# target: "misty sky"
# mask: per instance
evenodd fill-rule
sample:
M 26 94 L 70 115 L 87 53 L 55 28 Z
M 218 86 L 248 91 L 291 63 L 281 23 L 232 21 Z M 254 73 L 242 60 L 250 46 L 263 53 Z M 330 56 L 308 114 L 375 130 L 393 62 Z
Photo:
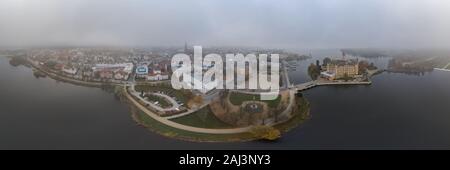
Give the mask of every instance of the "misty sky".
M 115 46 L 164 46 L 171 45 L 182 46 L 186 40 L 191 44 L 209 46 L 252 46 L 298 48 L 348 48 L 352 47 L 363 48 L 443 48 L 450 47 L 450 1 L 445 0 L 260 0 L 0 0 L 0 46 L 80 46 L 98 45 Z

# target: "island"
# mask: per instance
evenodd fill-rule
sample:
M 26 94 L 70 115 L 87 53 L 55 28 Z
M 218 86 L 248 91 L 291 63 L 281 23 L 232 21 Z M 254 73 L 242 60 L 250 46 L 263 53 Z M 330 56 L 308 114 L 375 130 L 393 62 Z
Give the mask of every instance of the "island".
M 395 50 L 379 49 L 341 49 L 342 53 L 345 54 L 363 57 L 366 58 L 370 58 L 387 57 L 391 58 L 388 63 L 388 67 L 385 71 L 393 73 L 402 73 L 416 75 L 422 75 L 427 72 L 430 72 L 434 70 L 445 71 L 450 71 L 450 56 L 448 56 L 449 51 L 446 49 L 427 49 L 411 50 L 399 49 Z

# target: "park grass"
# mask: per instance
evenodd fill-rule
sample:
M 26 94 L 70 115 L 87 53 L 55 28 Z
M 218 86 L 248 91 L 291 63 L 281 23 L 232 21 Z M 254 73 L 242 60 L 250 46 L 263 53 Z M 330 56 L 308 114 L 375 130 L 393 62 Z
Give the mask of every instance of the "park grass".
M 172 106 L 173 105 L 164 98 L 159 96 L 158 96 L 150 94 L 146 94 L 145 97 L 147 97 L 149 101 L 154 102 L 158 102 L 161 107 L 163 108 L 167 108 Z
M 303 97 L 297 97 L 296 104 L 297 107 L 293 113 L 293 117 L 287 121 L 276 125 L 274 127 L 280 131 L 284 133 L 296 127 L 304 122 L 309 118 L 310 106 L 309 102 Z
M 141 111 L 136 110 L 133 114 L 134 119 L 140 124 L 148 129 L 164 136 L 184 140 L 193 141 L 216 142 L 221 142 L 244 141 L 248 141 L 256 139 L 253 134 L 249 133 L 225 134 L 209 134 L 193 132 L 183 130 L 171 127 L 163 124 L 157 121 Z
M 243 102 L 248 101 L 259 101 L 266 102 L 270 108 L 274 108 L 278 106 L 281 100 L 281 96 L 280 95 L 274 100 L 262 100 L 260 99 L 260 95 L 246 94 L 242 93 L 232 92 L 230 95 L 230 102 L 234 105 L 241 105 Z
M 202 128 L 211 128 L 215 129 L 228 128 L 234 128 L 230 125 L 225 123 L 216 117 L 212 112 L 209 107 L 205 107 L 200 110 L 196 112 L 182 117 L 176 118 L 171 120 L 178 123 L 190 126 Z

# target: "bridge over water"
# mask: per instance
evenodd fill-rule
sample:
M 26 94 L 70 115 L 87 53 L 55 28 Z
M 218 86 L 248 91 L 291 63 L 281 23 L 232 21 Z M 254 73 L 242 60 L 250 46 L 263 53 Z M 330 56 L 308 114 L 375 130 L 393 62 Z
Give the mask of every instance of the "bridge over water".
M 312 81 L 295 85 L 295 87 L 298 91 L 302 91 L 319 86 L 332 85 L 370 85 L 371 83 L 371 81 L 338 81 L 338 82 L 322 80 L 316 80 Z

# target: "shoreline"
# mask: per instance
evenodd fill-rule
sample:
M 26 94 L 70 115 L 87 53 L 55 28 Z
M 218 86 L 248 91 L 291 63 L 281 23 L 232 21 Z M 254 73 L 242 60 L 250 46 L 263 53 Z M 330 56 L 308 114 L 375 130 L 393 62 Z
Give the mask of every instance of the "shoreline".
M 60 81 L 66 82 L 72 84 L 90 87 L 96 87 L 100 88 L 104 86 L 120 86 L 124 84 L 122 84 L 107 82 L 101 83 L 103 82 L 92 82 L 80 80 L 75 79 L 71 78 L 55 73 L 50 72 L 41 68 L 42 67 L 37 66 L 31 61 L 27 60 L 30 64 L 31 66 L 37 70 L 42 72 L 51 78 L 55 80 Z
M 128 87 L 123 84 L 111 83 L 87 82 L 88 81 L 77 80 L 70 78 L 54 73 L 48 71 L 34 64 L 30 61 L 28 61 L 32 67 L 48 76 L 49 78 L 71 84 L 83 86 L 88 87 L 93 87 L 100 88 L 107 85 L 116 86 L 121 86 L 124 88 L 122 92 L 126 94 L 127 103 L 134 107 L 139 111 L 144 113 L 159 123 L 164 124 L 162 125 L 168 126 L 164 122 L 164 120 L 158 120 L 153 117 L 148 112 L 151 110 L 139 108 L 143 107 L 140 103 L 132 98 L 128 92 L 125 88 Z M 169 138 L 179 139 L 187 141 L 198 142 L 241 142 L 257 140 L 256 138 L 251 138 L 239 139 L 231 137 L 224 140 L 204 140 L 199 138 L 181 137 L 176 137 L 169 134 L 160 133 L 158 129 L 154 128 L 147 127 L 142 121 L 137 120 L 136 113 L 133 113 L 131 109 L 130 112 L 133 114 L 131 118 L 139 124 L 145 127 L 151 131 Z M 245 128 L 240 128 L 226 129 L 231 132 L 227 132 L 221 134 L 211 134 L 214 135 L 231 135 L 245 133 L 249 133 L 251 127 L 243 127 Z M 202 128 L 191 127 L 197 129 L 204 129 L 206 133 L 206 131 L 221 131 L 225 129 L 210 129 Z M 179 124 L 177 123 L 170 120 L 166 120 L 168 124 Z M 169 126 L 179 130 L 184 130 L 186 129 Z M 180 124 L 181 126 L 192 127 L 190 126 L 184 125 Z M 161 119 L 165 119 L 167 118 L 161 117 Z M 236 132 L 232 132 L 231 131 L 237 130 Z M 192 132 L 195 133 L 200 133 L 198 132 Z
M 185 131 L 185 133 L 197 133 L 197 135 L 193 136 L 178 134 L 175 132 L 165 133 L 165 128 L 163 127 L 156 128 L 153 126 L 159 126 L 152 123 L 147 123 L 142 119 L 148 118 L 163 126 L 168 126 L 157 120 L 152 118 L 152 116 L 145 112 L 145 107 L 144 109 L 140 108 L 143 107 L 138 101 L 134 100 L 132 96 L 128 93 L 126 89 L 123 89 L 121 97 L 124 99 L 129 106 L 132 114 L 132 117 L 139 125 L 144 127 L 150 131 L 166 137 L 184 141 L 195 142 L 207 142 L 211 143 L 230 142 L 248 142 L 252 141 L 263 140 L 263 139 L 256 137 L 252 134 L 251 130 L 243 132 L 224 134 L 212 134 L 193 132 L 186 131 L 178 128 L 174 127 L 168 127 L 170 128 L 174 128 L 178 131 Z M 290 119 L 276 124 L 273 127 L 279 130 L 283 134 L 288 132 L 293 129 L 302 125 L 310 116 L 310 106 L 308 101 L 303 98 L 306 103 L 304 111 L 300 110 L 299 111 L 300 107 L 292 108 L 296 112 L 294 116 Z M 214 130 L 227 130 L 225 129 L 216 129 Z M 250 128 L 254 126 L 244 127 L 245 128 Z M 244 129 L 242 128 L 232 128 L 235 129 Z M 198 135 L 204 136 L 199 138 Z M 270 142 L 276 142 L 276 140 Z M 145 116 L 144 118 L 141 116 Z M 129 96 L 122 96 L 127 95 Z
M 152 119 L 163 125 L 170 126 L 166 124 L 178 124 L 186 128 L 180 128 L 171 126 L 169 127 L 174 128 L 180 131 L 186 131 L 186 129 L 195 129 L 192 131 L 187 131 L 190 133 L 200 133 L 204 135 L 217 135 L 222 135 L 219 140 L 215 140 L 207 139 L 210 137 L 201 138 L 196 135 L 188 136 L 190 135 L 182 136 L 174 136 L 174 133 L 166 133 L 162 132 L 156 128 L 146 126 L 145 123 L 135 115 L 139 113 L 134 113 L 133 110 L 129 110 L 132 114 L 132 119 L 136 121 L 140 125 L 145 127 L 149 130 L 158 134 L 162 135 L 166 137 L 188 141 L 197 142 L 243 142 L 259 140 L 260 139 L 252 136 L 251 129 L 254 126 L 225 129 L 219 129 L 199 128 L 191 126 L 180 124 L 167 119 L 166 123 L 165 120 L 155 119 L 152 115 L 148 113 L 149 109 L 142 109 L 143 106 L 137 101 L 132 98 L 128 92 L 126 84 L 122 84 L 109 82 L 100 83 L 102 82 L 90 82 L 71 78 L 55 73 L 46 70 L 36 65 L 28 59 L 27 60 L 31 67 L 43 73 L 49 77 L 49 78 L 71 84 L 88 87 L 92 87 L 101 88 L 105 86 L 119 86 L 123 87 L 122 93 L 126 93 L 126 99 L 128 104 Z M 282 122 L 276 125 L 282 125 L 291 121 L 287 120 L 288 121 Z M 294 124 L 296 125 L 288 129 L 292 129 L 298 126 L 301 122 Z M 162 117 L 161 117 L 161 119 L 166 119 Z M 283 130 L 283 133 L 287 132 Z M 240 136 L 242 137 L 235 137 Z

